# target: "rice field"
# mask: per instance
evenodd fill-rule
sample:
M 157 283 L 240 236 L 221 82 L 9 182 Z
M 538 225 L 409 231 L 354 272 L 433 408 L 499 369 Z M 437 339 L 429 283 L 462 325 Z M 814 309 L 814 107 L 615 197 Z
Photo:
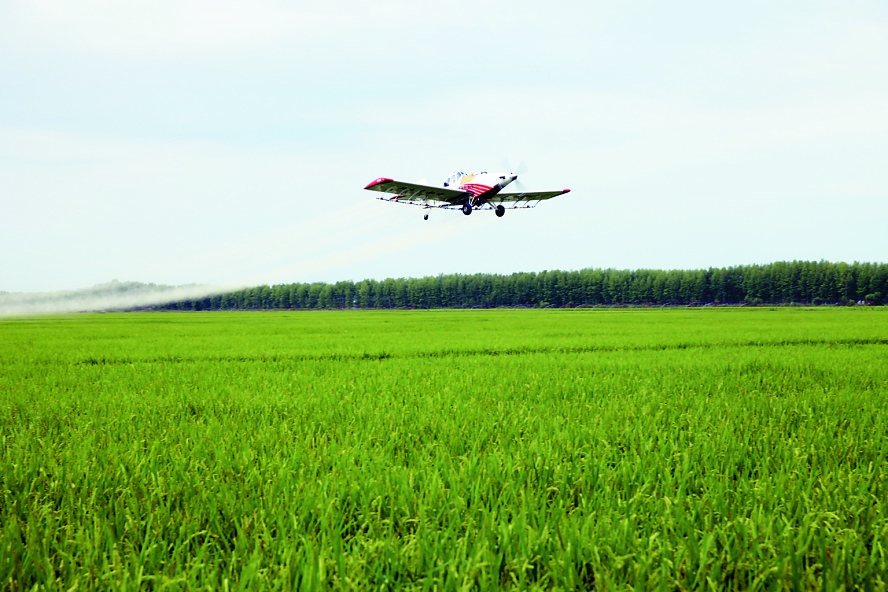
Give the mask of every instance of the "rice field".
M 885 589 L 888 584 L 888 308 L 823 308 L 253 312 L 249 313 L 122 313 L 0 319 L 0 588 L 10 590 L 500 589 Z

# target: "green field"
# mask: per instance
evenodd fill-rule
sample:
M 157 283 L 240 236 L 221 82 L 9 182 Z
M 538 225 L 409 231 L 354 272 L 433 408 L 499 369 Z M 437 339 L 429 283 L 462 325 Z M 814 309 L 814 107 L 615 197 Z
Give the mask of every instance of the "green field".
M 4 589 L 214 589 L 408 588 L 793 589 L 887 588 L 888 577 L 888 308 L 402 311 L 269 313 L 127 313 L 0 319 L 0 586 Z

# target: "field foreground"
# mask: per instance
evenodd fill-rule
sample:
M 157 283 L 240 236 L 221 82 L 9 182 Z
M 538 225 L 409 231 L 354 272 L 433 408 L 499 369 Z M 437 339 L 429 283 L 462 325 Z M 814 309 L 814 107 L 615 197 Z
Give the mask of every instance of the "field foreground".
M 272 313 L 132 313 L 0 320 L 0 587 L 7 589 L 206 589 L 417 588 L 784 589 L 888 586 L 888 309 L 792 309 L 395 311 Z

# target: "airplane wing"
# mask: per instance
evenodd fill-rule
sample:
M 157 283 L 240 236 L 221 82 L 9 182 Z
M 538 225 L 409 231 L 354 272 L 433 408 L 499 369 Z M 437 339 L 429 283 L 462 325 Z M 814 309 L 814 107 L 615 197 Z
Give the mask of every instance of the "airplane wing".
M 460 204 L 473 195 L 468 192 L 441 187 L 437 187 L 392 180 L 388 178 L 379 178 L 367 185 L 364 189 L 393 194 L 389 199 L 401 202 L 446 202 L 452 204 Z
M 496 202 L 532 202 L 546 200 L 563 194 L 570 193 L 570 188 L 556 191 L 532 192 L 508 193 L 500 193 L 490 200 Z

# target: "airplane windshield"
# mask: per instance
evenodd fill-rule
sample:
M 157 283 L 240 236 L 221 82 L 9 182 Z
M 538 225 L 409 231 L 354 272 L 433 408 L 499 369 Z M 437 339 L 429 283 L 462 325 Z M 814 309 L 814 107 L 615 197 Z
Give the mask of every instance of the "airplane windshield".
M 444 187 L 448 187 L 452 185 L 458 185 L 462 177 L 466 176 L 466 172 L 458 171 L 457 172 L 451 173 L 444 182 Z

